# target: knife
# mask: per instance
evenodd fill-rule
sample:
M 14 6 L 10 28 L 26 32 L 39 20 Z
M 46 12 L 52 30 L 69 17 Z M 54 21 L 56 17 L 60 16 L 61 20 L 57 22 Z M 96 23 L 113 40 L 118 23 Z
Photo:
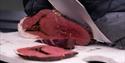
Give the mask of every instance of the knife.
M 69 18 L 76 20 L 77 22 L 83 24 L 87 23 L 90 27 L 92 30 L 93 35 L 95 40 L 99 41 L 100 42 L 104 42 L 111 43 L 111 42 L 99 29 L 93 21 L 89 14 L 88 13 L 83 5 L 77 0 L 48 0 L 53 6 L 53 8 L 54 6 L 56 10 L 57 10 L 62 14 L 68 17 Z

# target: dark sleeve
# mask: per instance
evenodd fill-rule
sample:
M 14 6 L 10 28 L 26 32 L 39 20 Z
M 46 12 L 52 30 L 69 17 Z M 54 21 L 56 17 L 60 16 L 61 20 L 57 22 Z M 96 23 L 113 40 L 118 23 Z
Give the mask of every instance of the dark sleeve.
M 99 18 L 105 15 L 105 14 L 108 10 L 108 6 L 109 7 L 112 0 L 79 0 L 85 7 L 90 15 L 94 21 Z
M 34 15 L 42 9 L 52 9 L 53 8 L 52 5 L 47 1 L 49 0 L 23 0 L 24 9 L 27 15 L 30 16 Z
M 125 12 L 125 0 L 79 0 L 86 8 L 88 12 L 94 21 L 98 19 L 99 18 L 103 17 L 106 13 L 108 13 L 112 12 L 110 13 L 115 12 Z

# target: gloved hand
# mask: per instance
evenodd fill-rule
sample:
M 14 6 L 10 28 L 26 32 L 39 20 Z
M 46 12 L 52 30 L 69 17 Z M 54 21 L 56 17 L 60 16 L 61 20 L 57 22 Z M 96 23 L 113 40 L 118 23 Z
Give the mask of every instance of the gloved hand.
M 53 9 L 52 5 L 47 1 L 49 0 L 23 0 L 24 9 L 26 13 L 28 16 L 32 16 L 36 14 L 38 12 L 43 9 Z
M 99 28 L 112 42 L 112 47 L 118 48 L 121 49 L 125 49 L 125 19 L 124 15 L 125 17 L 125 12 L 111 12 L 113 13 L 108 13 L 104 16 L 96 21 L 95 22 Z

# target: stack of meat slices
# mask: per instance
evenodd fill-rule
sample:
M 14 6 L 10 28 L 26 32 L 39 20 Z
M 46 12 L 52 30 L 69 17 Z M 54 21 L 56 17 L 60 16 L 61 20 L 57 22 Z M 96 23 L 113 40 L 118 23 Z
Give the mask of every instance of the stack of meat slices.
M 68 50 L 64 50 L 67 49 L 73 49 L 74 47 L 74 45 L 85 45 L 89 44 L 90 40 L 91 40 L 92 36 L 86 28 L 87 27 L 84 27 L 80 25 L 74 21 L 63 16 L 59 13 L 54 10 L 50 10 L 47 9 L 39 11 L 36 15 L 32 16 L 24 17 L 26 18 L 22 19 L 18 25 L 18 30 L 20 34 L 24 37 L 31 38 L 35 38 L 40 40 L 44 43 L 49 45 L 44 46 L 42 45 L 43 46 L 38 46 L 26 48 L 22 48 L 17 50 L 19 55 L 24 58 L 36 60 L 57 60 L 69 57 L 71 57 L 77 54 L 78 53 Z
M 49 10 L 47 9 L 39 11 L 36 15 L 32 16 L 26 17 L 20 21 L 20 23 L 18 25 L 18 29 L 21 35 L 25 37 L 32 38 L 36 38 L 42 40 L 49 40 L 54 42 L 61 41 L 59 42 L 63 43 L 65 42 L 60 40 L 64 40 L 66 39 L 71 40 L 67 42 L 75 42 L 76 45 L 87 45 L 90 41 L 92 37 L 92 36 L 86 28 L 86 26 L 84 26 L 84 27 L 80 25 L 74 21 L 63 16 L 59 13 L 53 10 Z M 58 41 L 52 41 L 56 39 Z M 46 43 L 45 41 L 44 43 Z

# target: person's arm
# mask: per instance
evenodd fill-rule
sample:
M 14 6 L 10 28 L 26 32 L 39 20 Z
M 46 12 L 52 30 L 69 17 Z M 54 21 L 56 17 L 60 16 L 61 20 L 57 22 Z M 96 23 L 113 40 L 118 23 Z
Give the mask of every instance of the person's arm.
M 52 9 L 53 8 L 52 5 L 47 1 L 49 0 L 23 0 L 24 9 L 27 15 L 30 16 L 34 15 L 38 12 L 43 9 Z

